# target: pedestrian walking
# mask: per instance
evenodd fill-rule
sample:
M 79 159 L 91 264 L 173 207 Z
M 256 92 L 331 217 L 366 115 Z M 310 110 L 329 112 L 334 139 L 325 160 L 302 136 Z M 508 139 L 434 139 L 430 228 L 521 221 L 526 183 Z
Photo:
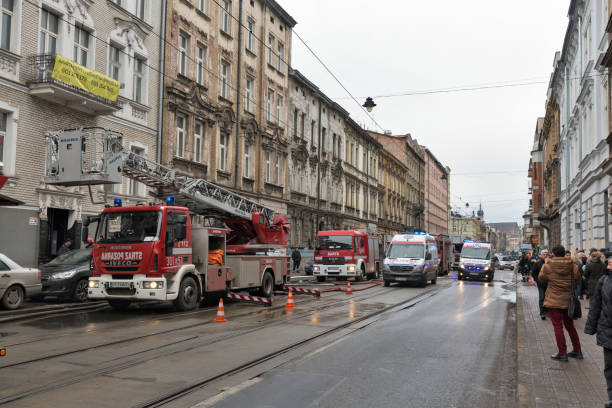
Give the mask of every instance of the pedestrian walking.
M 584 272 L 586 290 L 587 300 L 591 297 L 600 278 L 605 274 L 606 268 L 606 264 L 602 260 L 601 252 L 595 251 L 591 253 L 590 259 L 585 267 L 585 274 Z
M 297 247 L 294 247 L 294 249 L 291 256 L 293 261 L 293 271 L 297 273 L 299 270 L 300 265 L 301 261 L 301 255 Z
M 590 301 L 590 308 L 584 332 L 590 335 L 596 334 L 597 345 L 603 347 L 604 357 L 604 375 L 607 385 L 608 400 L 604 407 L 612 408 L 612 322 L 608 316 L 612 316 L 612 281 L 609 276 L 612 272 L 612 261 L 609 261 L 603 276 L 597 283 Z
M 571 291 L 571 281 L 573 273 L 574 282 L 580 282 L 581 277 L 577 267 L 572 260 L 565 257 L 565 248 L 560 245 L 555 247 L 551 250 L 554 256 L 549 262 L 544 264 L 539 272 L 538 281 L 547 286 L 543 307 L 546 307 L 554 329 L 555 337 L 558 349 L 558 353 L 551 356 L 552 359 L 562 361 L 568 361 L 568 356 L 574 358 L 583 359 L 581 347 L 578 335 L 572 320 L 568 315 L 568 309 L 570 301 Z M 568 354 L 563 327 L 563 325 L 568 332 L 574 349 Z
M 546 309 L 543 305 L 546 289 L 546 285 L 541 283 L 538 279 L 542 266 L 545 264 L 548 256 L 548 250 L 542 250 L 540 253 L 539 259 L 534 263 L 531 269 L 531 274 L 533 278 L 536 283 L 539 295 L 539 310 L 541 319 L 544 320 L 546 319 Z
M 70 245 L 71 247 L 71 240 L 69 239 L 67 239 L 58 250 L 56 254 L 56 256 L 58 256 L 62 255 L 67 252 L 71 250 Z

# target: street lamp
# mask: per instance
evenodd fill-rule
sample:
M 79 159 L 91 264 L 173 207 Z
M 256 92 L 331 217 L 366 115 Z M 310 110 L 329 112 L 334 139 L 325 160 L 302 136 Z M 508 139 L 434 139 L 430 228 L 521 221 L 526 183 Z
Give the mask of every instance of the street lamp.
M 373 108 L 378 105 L 376 105 L 371 97 L 367 97 L 365 102 L 362 106 L 366 108 L 367 112 L 372 112 Z

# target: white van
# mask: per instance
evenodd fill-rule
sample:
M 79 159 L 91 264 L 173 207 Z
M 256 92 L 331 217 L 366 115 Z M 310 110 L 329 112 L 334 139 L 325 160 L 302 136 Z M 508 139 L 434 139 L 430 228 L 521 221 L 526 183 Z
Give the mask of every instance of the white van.
M 493 260 L 491 243 L 466 241 L 463 245 L 460 257 L 460 263 L 458 271 L 458 280 L 471 279 L 483 279 L 491 282 L 493 279 L 495 271 L 495 263 L 491 261 Z
M 428 281 L 435 285 L 437 278 L 437 273 L 439 262 L 436 241 L 433 236 L 426 234 L 400 234 L 394 236 L 387 251 L 383 264 L 383 274 L 384 286 L 389 286 L 391 282 L 405 283 L 410 282 L 414 282 L 419 283 L 422 287 L 426 286 Z

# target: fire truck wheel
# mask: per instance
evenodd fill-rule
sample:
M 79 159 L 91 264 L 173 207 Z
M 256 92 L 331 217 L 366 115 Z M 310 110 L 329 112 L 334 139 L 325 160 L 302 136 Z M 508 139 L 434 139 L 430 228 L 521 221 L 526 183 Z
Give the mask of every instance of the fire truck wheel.
M 188 311 L 197 308 L 199 296 L 198 295 L 198 287 L 195 281 L 191 276 L 186 276 L 181 282 L 177 299 L 174 301 L 174 305 L 177 310 L 182 311 Z
M 120 311 L 126 311 L 129 307 L 131 303 L 130 301 L 120 300 L 108 300 L 109 305 L 115 310 Z
M 260 292 L 261 296 L 264 297 L 269 298 L 272 296 L 274 289 L 274 279 L 272 274 L 268 271 L 266 271 L 263 276 L 262 281 Z

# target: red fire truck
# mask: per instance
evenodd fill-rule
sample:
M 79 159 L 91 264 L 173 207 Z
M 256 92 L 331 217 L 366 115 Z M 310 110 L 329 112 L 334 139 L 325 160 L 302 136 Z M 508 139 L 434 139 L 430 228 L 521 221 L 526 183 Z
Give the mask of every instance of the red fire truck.
M 328 276 L 347 278 L 352 277 L 357 281 L 380 275 L 381 268 L 381 241 L 379 236 L 356 230 L 332 230 L 328 231 L 318 231 L 314 256 L 313 274 L 319 282 L 325 281 Z
M 126 309 L 131 302 L 147 300 L 173 301 L 178 310 L 192 310 L 211 293 L 221 294 L 234 290 L 259 290 L 263 296 L 271 296 L 275 286 L 286 284 L 289 267 L 289 258 L 286 252 L 289 230 L 287 215 L 278 214 L 231 191 L 204 180 L 176 174 L 173 170 L 131 153 L 127 154 L 121 151 L 121 135 L 108 131 L 78 129 L 67 134 L 49 135 L 47 148 L 52 152 L 53 162 L 48 160 L 46 181 L 53 184 L 66 185 L 88 185 L 115 182 L 122 179 L 113 175 L 112 170 L 156 189 L 155 197 L 166 196 L 168 201 L 156 204 L 123 207 L 120 199 L 115 199 L 115 206 L 105 208 L 100 215 L 84 221 L 84 227 L 94 220 L 97 224 L 90 266 L 93 275 L 89 281 L 89 297 L 93 299 L 107 299 L 113 308 Z M 79 166 L 67 174 L 72 162 L 82 163 L 95 154 L 87 150 L 91 146 L 103 146 L 98 162 L 92 171 L 88 166 Z M 81 148 L 66 148 L 65 143 L 73 143 Z M 83 240 L 87 239 L 87 228 L 83 229 Z

